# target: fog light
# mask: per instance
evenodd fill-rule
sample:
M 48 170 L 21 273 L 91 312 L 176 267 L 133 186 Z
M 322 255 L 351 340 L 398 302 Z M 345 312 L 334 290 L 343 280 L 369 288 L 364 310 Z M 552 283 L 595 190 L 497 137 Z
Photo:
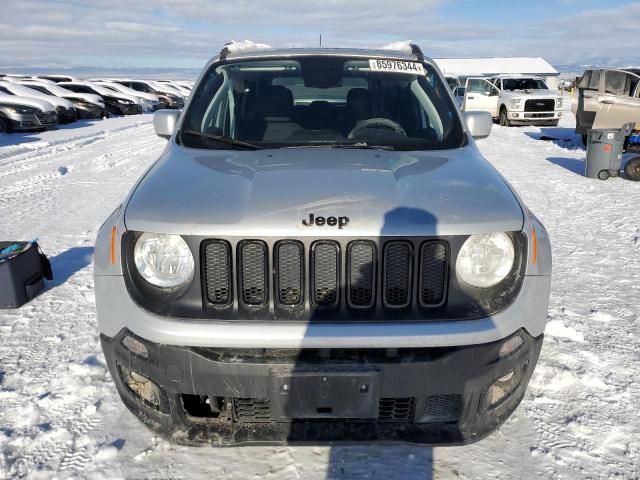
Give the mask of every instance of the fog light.
M 123 380 L 129 388 L 132 391 L 141 398 L 156 408 L 160 408 L 160 397 L 161 393 L 159 387 L 153 382 L 146 377 L 121 365 L 119 366 Z
M 499 351 L 499 357 L 501 358 L 506 357 L 512 354 L 518 350 L 523 344 L 523 338 L 519 335 L 515 335 L 504 342 Z
M 558 112 L 558 117 L 561 117 L 562 116 L 562 112 Z
M 148 358 L 148 352 L 146 346 L 142 343 L 134 338 L 129 336 L 125 336 L 122 341 L 122 345 L 131 352 L 144 358 Z
M 497 406 L 508 398 L 519 386 L 526 370 L 527 364 L 526 362 L 525 364 L 516 368 L 494 381 L 485 392 L 481 405 L 483 410 L 488 410 Z
M 512 114 L 513 118 L 517 118 L 519 117 L 519 113 L 514 113 Z

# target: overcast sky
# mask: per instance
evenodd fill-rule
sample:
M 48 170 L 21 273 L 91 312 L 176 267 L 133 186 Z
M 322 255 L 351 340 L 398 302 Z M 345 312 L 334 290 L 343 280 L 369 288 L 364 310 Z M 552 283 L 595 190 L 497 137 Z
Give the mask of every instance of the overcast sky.
M 205 0 L 0 0 L 0 66 L 27 67 L 103 66 L 114 67 L 180 67 L 199 68 L 228 41 L 248 39 L 276 46 L 316 46 L 321 32 L 324 46 L 380 46 L 393 41 L 410 39 L 419 43 L 426 54 L 433 57 L 496 56 L 542 56 L 554 64 L 640 64 L 640 52 L 637 41 L 640 28 L 640 2 L 609 0 L 509 0 L 410 0 L 406 1 L 354 0 L 239 0 L 234 2 Z

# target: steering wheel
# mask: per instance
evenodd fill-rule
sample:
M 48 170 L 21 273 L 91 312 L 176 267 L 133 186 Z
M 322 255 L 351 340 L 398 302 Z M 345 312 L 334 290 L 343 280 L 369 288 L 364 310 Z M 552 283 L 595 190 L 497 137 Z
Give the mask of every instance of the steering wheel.
M 392 120 L 386 118 L 376 117 L 374 118 L 368 119 L 358 123 L 348 134 L 348 139 L 353 139 L 364 130 L 375 126 L 379 126 L 384 128 L 393 130 L 398 134 L 405 137 L 407 136 L 406 132 L 402 126 L 398 123 Z

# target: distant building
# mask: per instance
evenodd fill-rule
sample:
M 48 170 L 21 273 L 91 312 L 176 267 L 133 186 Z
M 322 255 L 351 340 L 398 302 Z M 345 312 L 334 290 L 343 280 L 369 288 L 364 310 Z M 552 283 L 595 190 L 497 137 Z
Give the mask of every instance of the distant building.
M 462 83 L 467 77 L 484 76 L 489 76 L 501 74 L 517 74 L 537 76 L 544 78 L 550 89 L 558 89 L 557 79 L 559 72 L 543 58 L 537 57 L 514 57 L 506 58 L 496 57 L 494 58 L 438 58 L 434 59 L 441 71 L 447 76 L 454 76 L 460 78 Z

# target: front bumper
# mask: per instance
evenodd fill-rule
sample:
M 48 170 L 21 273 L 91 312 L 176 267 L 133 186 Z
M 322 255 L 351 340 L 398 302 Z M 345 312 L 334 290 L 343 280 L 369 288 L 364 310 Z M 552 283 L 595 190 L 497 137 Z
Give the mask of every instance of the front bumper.
M 105 108 L 99 106 L 99 105 L 91 106 L 77 106 L 76 108 L 78 119 L 98 119 L 106 116 L 106 112 Z
M 556 111 L 538 112 L 510 111 L 508 115 L 509 120 L 513 123 L 531 124 L 558 121 L 563 115 L 563 110 L 554 110 Z
M 58 119 L 58 123 L 64 124 L 73 122 L 77 120 L 78 116 L 75 108 L 65 109 L 57 110 Z
M 44 112 L 42 113 L 33 114 L 29 113 L 25 114 L 15 113 L 10 114 L 6 117 L 10 123 L 10 128 L 14 131 L 30 131 L 39 130 L 56 127 L 58 123 L 58 117 L 56 112 Z
M 139 104 L 118 104 L 123 115 L 132 115 L 144 113 L 141 105 Z
M 100 336 L 109 369 L 123 402 L 148 427 L 172 441 L 184 444 L 207 443 L 218 446 L 233 444 L 355 442 L 395 441 L 425 444 L 464 444 L 478 441 L 499 427 L 517 407 L 523 396 L 536 364 L 542 343 L 542 335 L 534 339 L 523 329 L 516 332 L 523 340 L 521 347 L 502 359 L 498 353 L 506 340 L 467 346 L 395 349 L 233 349 L 178 346 L 149 342 L 124 329 L 113 337 Z M 520 372 L 518 380 L 505 398 L 487 409 L 485 403 L 489 386 L 499 378 L 509 376 L 510 372 Z M 146 401 L 127 384 L 133 374 L 137 380 L 142 375 L 156 386 L 153 402 Z M 122 341 L 125 336 L 132 337 L 145 344 L 149 358 L 143 358 L 124 347 Z

